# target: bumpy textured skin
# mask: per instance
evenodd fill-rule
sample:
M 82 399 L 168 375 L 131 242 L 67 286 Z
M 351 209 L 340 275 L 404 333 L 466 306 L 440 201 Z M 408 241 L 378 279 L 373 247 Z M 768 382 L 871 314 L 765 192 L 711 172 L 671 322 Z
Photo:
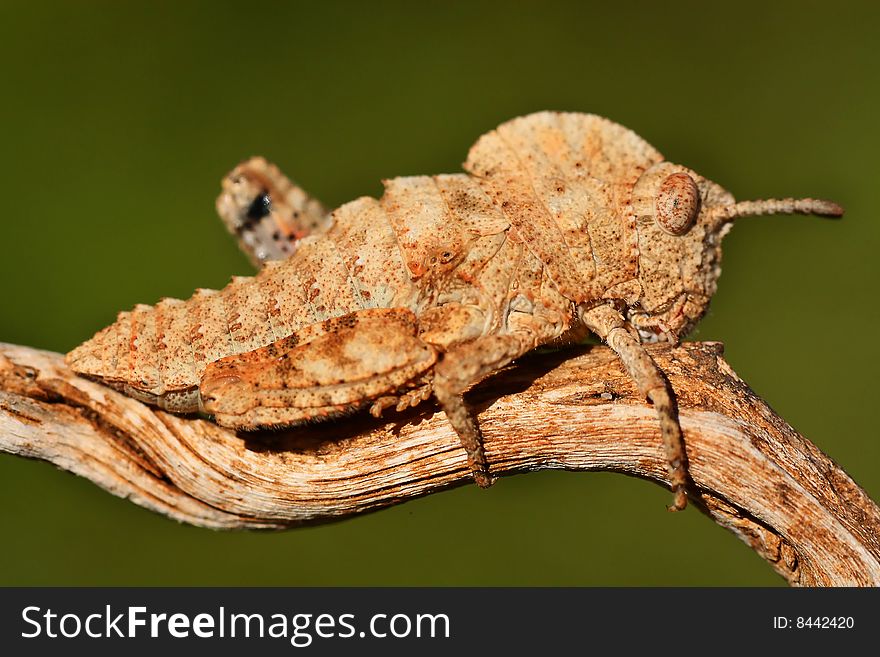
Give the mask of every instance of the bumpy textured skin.
M 222 291 L 200 290 L 186 302 L 164 298 L 155 307 L 138 306 L 69 354 L 68 360 L 79 373 L 98 378 L 150 403 L 183 412 L 199 410 L 198 388 L 208 363 L 268 345 L 307 326 L 366 308 L 407 308 L 423 319 L 430 341 L 443 347 L 480 336 L 508 332 L 528 323 L 541 324 L 542 343 L 565 333 L 575 318 L 573 302 L 596 302 L 617 283 L 637 282 L 638 248 L 634 217 L 627 210 L 627 189 L 660 155 L 631 132 L 600 117 L 546 113 L 512 121 L 479 140 L 465 166 L 474 173 L 400 178 L 384 181 L 385 193 L 380 200 L 363 197 L 333 211 L 333 226 L 325 233 L 301 239 L 291 258 L 269 263 L 255 278 L 236 278 Z M 516 185 L 505 182 L 503 164 L 519 175 Z
M 381 199 L 359 198 L 326 215 L 322 207 L 261 158 L 241 164 L 227 179 L 217 209 L 255 263 L 274 258 L 254 278 L 236 278 L 222 291 L 200 290 L 189 300 L 162 299 L 155 307 L 137 306 L 67 356 L 71 367 L 144 401 L 175 412 L 208 411 L 223 425 L 241 428 L 280 426 L 336 415 L 369 405 L 377 415 L 383 408 L 412 406 L 434 394 L 462 439 L 479 484 L 490 483 L 478 427 L 462 402 L 462 392 L 476 381 L 533 348 L 590 329 L 618 352 L 640 389 L 658 408 L 678 508 L 684 507 L 685 464 L 680 431 L 665 379 L 640 344 L 648 340 L 677 340 L 704 313 L 719 274 L 720 242 L 737 210 L 730 193 L 688 169 L 663 161 L 661 154 L 628 129 L 595 115 L 542 112 L 510 121 L 481 137 L 470 151 L 462 174 L 387 179 Z

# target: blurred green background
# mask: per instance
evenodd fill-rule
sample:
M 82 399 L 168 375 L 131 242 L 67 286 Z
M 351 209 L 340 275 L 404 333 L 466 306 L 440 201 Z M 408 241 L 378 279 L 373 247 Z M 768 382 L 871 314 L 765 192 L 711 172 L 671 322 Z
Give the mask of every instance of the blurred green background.
M 743 220 L 725 241 L 724 272 L 710 312 L 693 338 L 725 341 L 728 361 L 779 413 L 845 468 L 876 499 L 880 498 L 880 441 L 874 416 L 879 353 L 871 331 L 878 325 L 878 171 L 880 96 L 877 4 L 839 2 L 511 3 L 3 2 L 0 11 L 0 189 L 3 193 L 0 340 L 66 351 L 114 319 L 116 311 L 166 296 L 188 297 L 195 287 L 219 287 L 250 268 L 212 211 L 220 177 L 246 155 L 265 154 L 331 207 L 364 194 L 378 195 L 382 177 L 457 171 L 475 137 L 508 118 L 541 109 L 588 111 L 609 117 L 637 131 L 667 156 L 720 183 L 740 198 L 794 195 L 832 197 L 849 210 L 841 223 L 800 216 Z M 696 511 L 665 514 L 668 493 L 655 485 L 617 475 L 545 472 L 503 480 L 488 493 L 466 486 L 345 522 L 278 533 L 219 533 L 176 524 L 44 464 L 0 455 L 0 584 L 178 585 L 780 585 L 783 581 L 743 544 Z

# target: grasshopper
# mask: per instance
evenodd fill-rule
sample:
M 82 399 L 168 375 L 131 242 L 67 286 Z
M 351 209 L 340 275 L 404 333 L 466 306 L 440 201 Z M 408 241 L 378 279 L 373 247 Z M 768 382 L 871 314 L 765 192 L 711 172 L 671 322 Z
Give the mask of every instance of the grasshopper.
M 830 201 L 782 199 L 736 202 L 729 192 L 684 166 L 671 163 L 635 133 L 604 118 L 589 114 L 542 112 L 511 120 L 479 138 L 468 154 L 464 174 L 404 177 L 385 180 L 382 198 L 361 197 L 329 213 L 267 161 L 256 157 L 239 165 L 224 180 L 217 207 L 225 224 L 260 271 L 255 277 L 236 277 L 221 291 L 199 289 L 189 300 L 163 299 L 154 306 L 138 305 L 66 356 L 72 369 L 173 413 L 206 413 L 222 426 L 245 430 L 286 427 L 368 408 L 376 417 L 391 406 L 399 411 L 435 397 L 460 438 L 476 483 L 484 487 L 493 483 L 479 428 L 462 396 L 470 386 L 538 346 L 575 339 L 589 330 L 616 352 L 640 392 L 655 407 L 666 455 L 674 510 L 686 507 L 688 479 L 682 433 L 669 383 L 642 345 L 655 341 L 678 342 L 705 313 L 720 274 L 721 240 L 739 216 L 795 213 L 840 217 L 844 210 Z

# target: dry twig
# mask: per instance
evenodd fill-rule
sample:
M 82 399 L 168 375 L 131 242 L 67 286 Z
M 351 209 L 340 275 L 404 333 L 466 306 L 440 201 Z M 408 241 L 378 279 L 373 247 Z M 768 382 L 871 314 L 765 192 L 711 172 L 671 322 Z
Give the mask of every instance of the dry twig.
M 108 491 L 183 522 L 214 528 L 276 528 L 346 516 L 398 503 L 471 479 L 463 449 L 444 417 L 426 408 L 378 422 L 361 415 L 347 421 L 315 425 L 280 434 L 237 435 L 206 420 L 169 415 L 71 373 L 57 354 L 0 343 L 0 451 L 43 460 L 87 478 Z M 654 346 L 650 352 L 668 376 L 678 398 L 693 483 L 692 500 L 718 523 L 734 532 L 794 585 L 880 585 L 880 510 L 843 470 L 785 423 L 738 378 L 723 359 L 719 343 L 689 343 L 677 348 Z M 593 347 L 573 357 L 571 352 L 530 357 L 479 385 L 468 397 L 478 410 L 492 471 L 497 475 L 551 468 L 616 471 L 665 483 L 666 464 L 654 410 L 640 400 L 617 358 L 606 347 Z

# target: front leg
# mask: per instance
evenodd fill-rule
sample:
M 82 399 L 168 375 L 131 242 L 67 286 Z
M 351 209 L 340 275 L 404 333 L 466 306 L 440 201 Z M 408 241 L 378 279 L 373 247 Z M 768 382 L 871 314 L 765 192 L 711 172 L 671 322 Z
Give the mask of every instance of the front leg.
M 651 400 L 658 417 L 667 460 L 668 473 L 674 498 L 670 511 L 683 510 L 687 504 L 687 461 L 682 434 L 673 397 L 665 378 L 642 344 L 627 331 L 625 319 L 609 305 L 603 305 L 582 313 L 582 319 L 588 328 L 606 342 L 617 354 L 642 395 Z
M 311 197 L 282 173 L 278 168 L 260 157 L 254 157 L 240 164 L 224 178 L 222 184 L 223 190 L 216 202 L 218 212 L 227 228 L 237 239 L 240 247 L 254 265 L 259 267 L 267 261 L 287 258 L 295 249 L 297 241 L 309 235 L 323 233 L 332 221 L 321 203 Z

